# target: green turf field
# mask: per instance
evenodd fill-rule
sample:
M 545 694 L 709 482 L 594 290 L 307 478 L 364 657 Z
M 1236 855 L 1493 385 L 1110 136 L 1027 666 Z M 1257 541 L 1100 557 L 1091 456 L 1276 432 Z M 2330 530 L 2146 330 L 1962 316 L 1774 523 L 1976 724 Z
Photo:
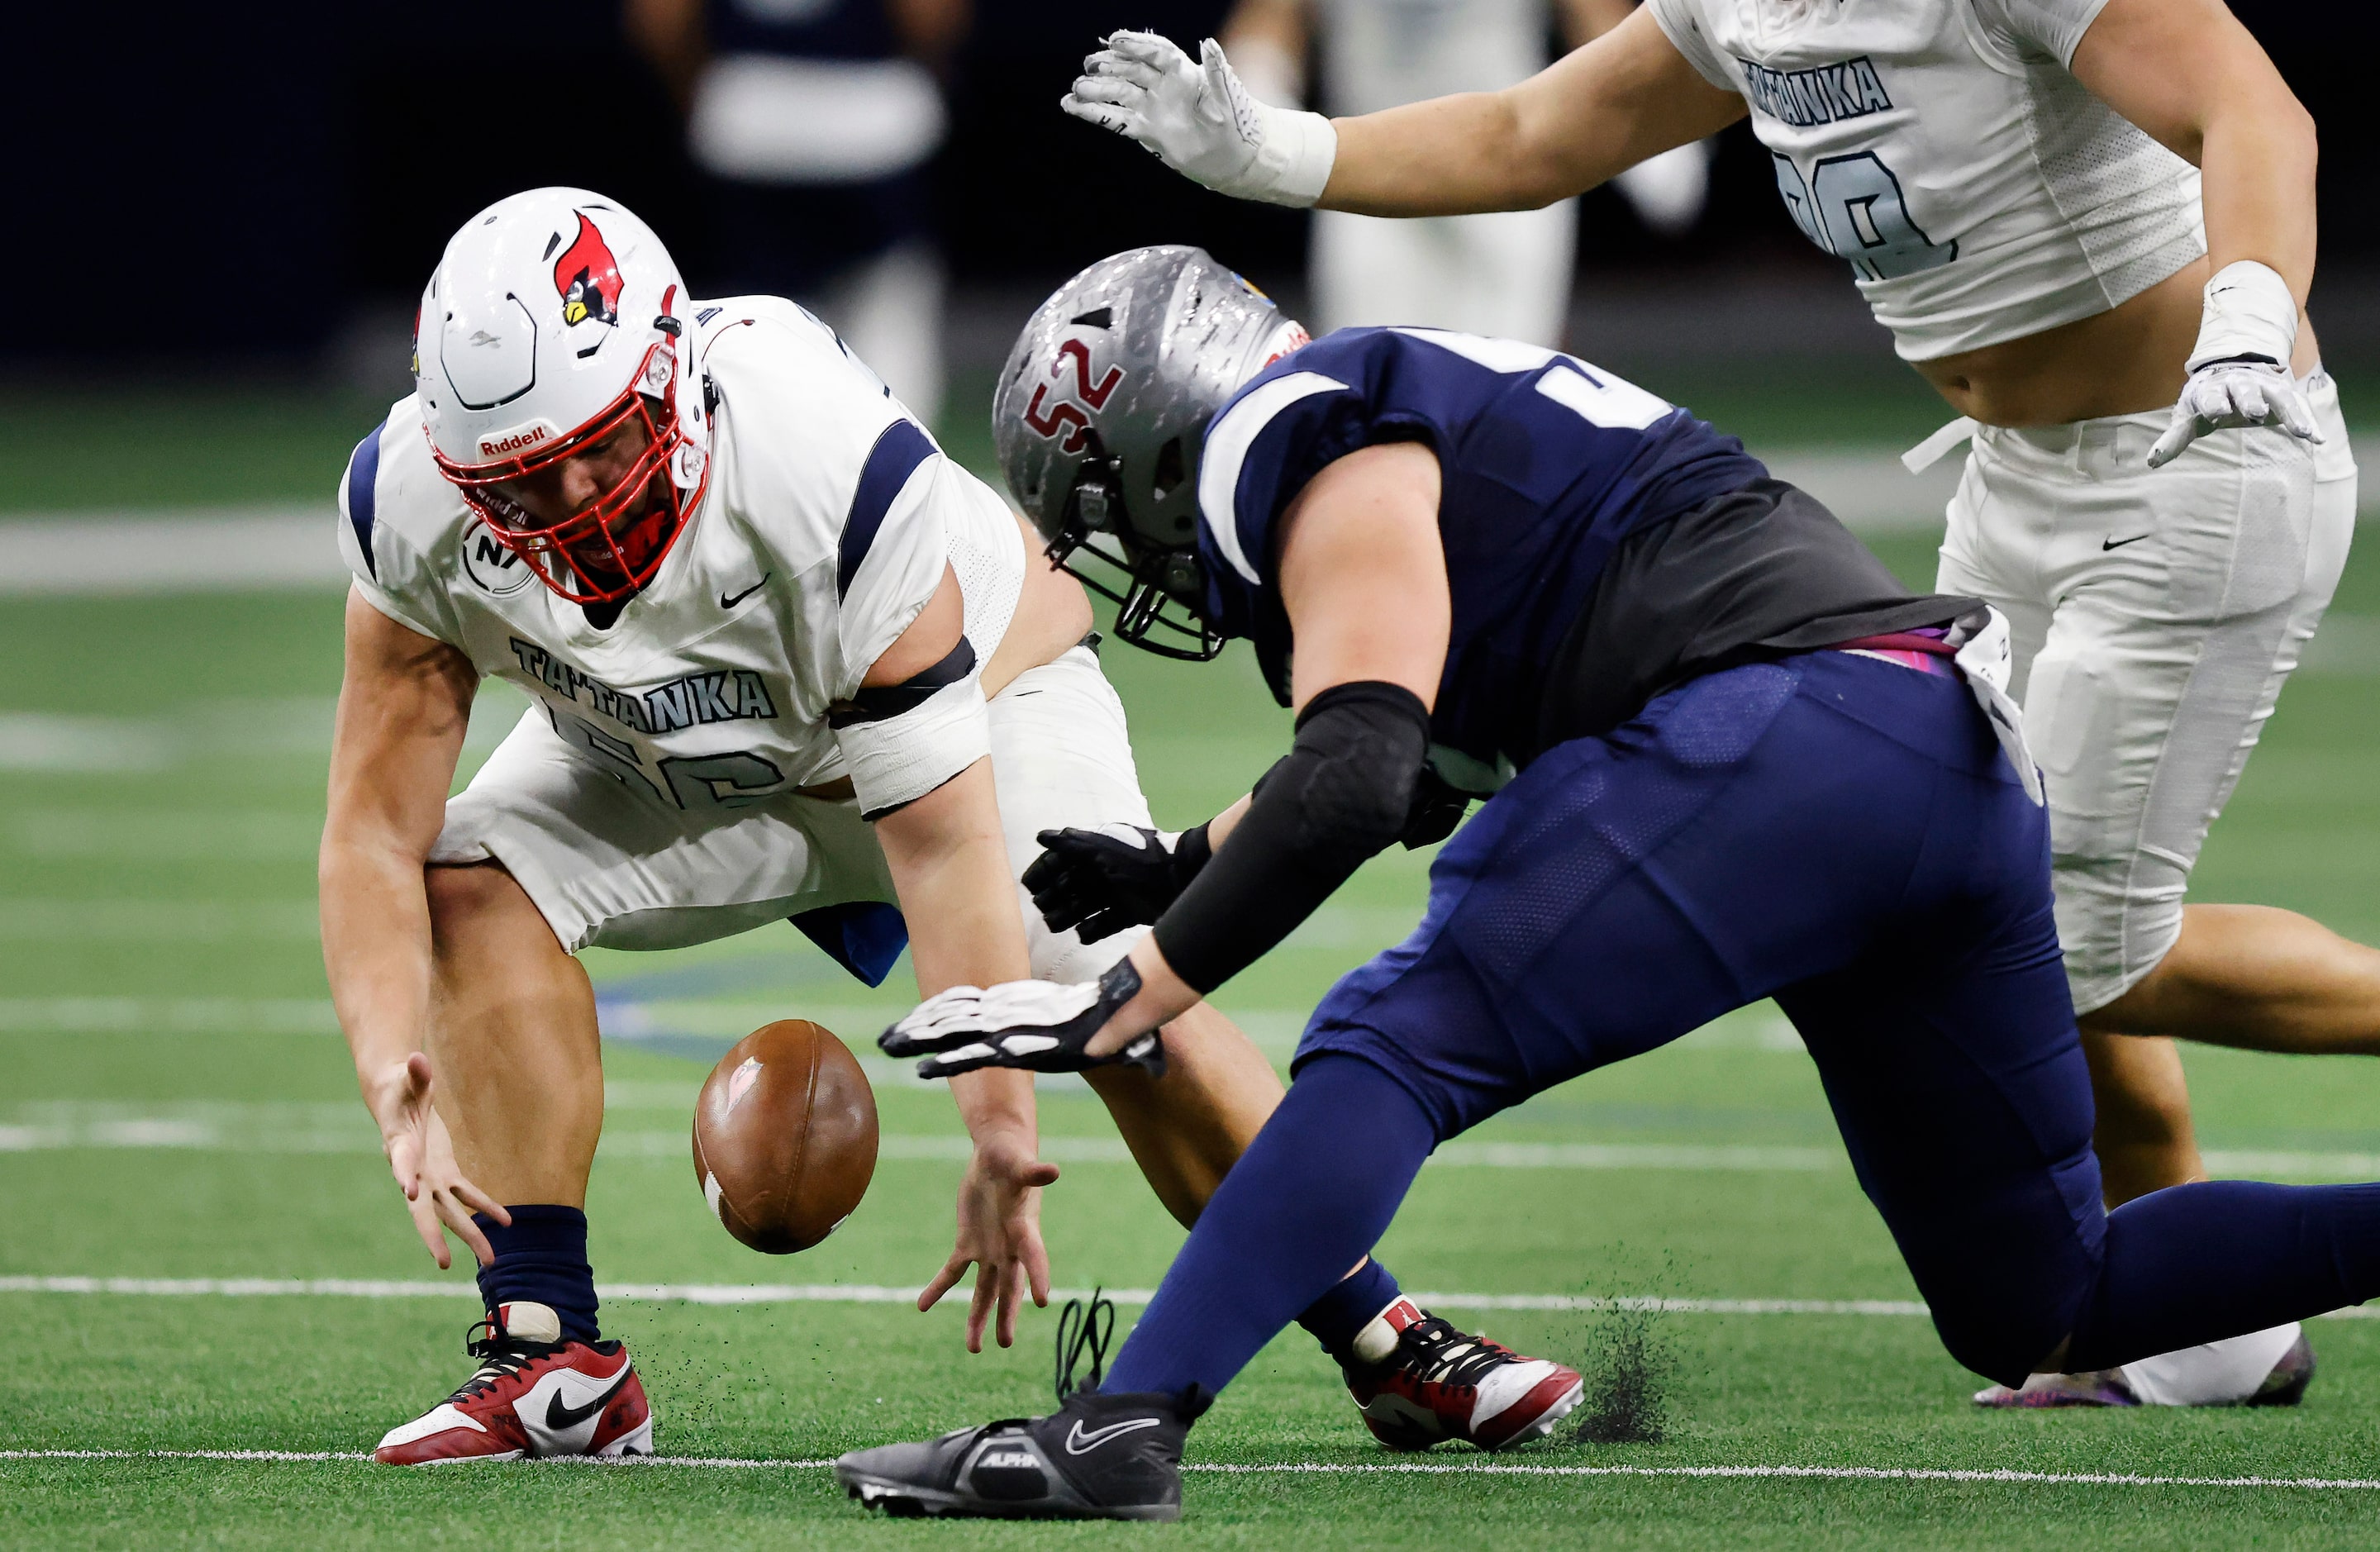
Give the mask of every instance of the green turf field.
M 1445 1450 L 1430 1473 L 1385 1473 L 1327 1364 L 1297 1335 L 1275 1344 L 1192 1437 L 1187 1519 L 1174 1529 L 902 1525 L 863 1517 L 814 1465 L 503 1466 L 411 1475 L 349 1460 L 0 1457 L 0 1546 L 1006 1546 L 1131 1542 L 1241 1546 L 2367 1546 L 2380 1541 L 2380 1491 L 2057 1481 L 1658 1474 L 1704 1468 L 2380 1479 L 2380 1322 L 2318 1322 L 2323 1373 L 2299 1413 L 1978 1415 L 1924 1319 L 1890 1307 L 1915 1295 L 1844 1165 L 1808 1061 L 1773 1016 L 1755 1011 L 1500 1118 L 1425 1174 L 1382 1250 L 1409 1287 L 1478 1299 L 1649 1294 L 1678 1301 L 1880 1302 L 1879 1314 L 1673 1312 L 1634 1318 L 1670 1355 L 1669 1437 L 1657 1445 L 1555 1441 L 1499 1462 Z M 329 1017 L 312 927 L 312 857 L 337 653 L 334 593 L 0 602 L 0 1452 L 359 1451 L 461 1379 L 468 1284 L 429 1265 L 400 1210 Z M 942 1259 L 962 1136 L 946 1098 L 876 1068 L 888 1152 L 860 1212 L 824 1247 L 786 1260 L 745 1252 L 706 1216 L 685 1149 L 690 1100 L 712 1054 L 768 1017 L 820 1016 L 858 1046 L 905 998 L 864 991 L 786 928 L 671 956 L 589 955 L 604 997 L 613 1106 L 591 1194 L 598 1278 L 610 1284 L 915 1288 Z M 1015 1351 L 965 1357 L 956 1313 L 854 1300 L 723 1303 L 642 1296 L 610 1302 L 606 1328 L 634 1345 L 669 1457 L 787 1463 L 1036 1408 L 1047 1400 L 1054 1311 L 1029 1316 Z M 2285 903 L 2380 941 L 2380 800 L 2368 775 L 2380 750 L 2380 558 L 2354 564 L 2330 629 L 2342 643 L 2293 685 L 2199 872 L 2197 897 Z M 81 453 L 115 448 L 88 482 L 41 484 L 39 436 L 0 415 L 7 507 L 293 500 L 322 491 L 360 425 L 341 407 L 289 400 L 290 461 L 192 475 L 155 449 L 199 445 L 237 418 L 197 405 L 41 422 Z M 2192 1051 L 2202 1139 L 2225 1162 L 2334 1179 L 2380 1173 L 2380 1067 Z M 1286 735 L 1243 657 L 1200 671 L 1109 649 L 1158 816 L 1177 825 L 1211 812 L 1274 758 Z M 1061 1285 L 1152 1288 L 1180 1240 L 1080 1087 L 1047 1088 L 1043 1133 L 1065 1170 L 1044 1215 Z M 1324 915 L 1218 999 L 1279 1056 L 1330 978 L 1411 925 L 1426 859 L 1396 854 L 1369 867 Z M 1593 1311 L 1477 1308 L 1449 1309 L 1513 1344 L 1595 1366 L 1624 1329 Z M 194 1279 L 332 1279 L 444 1287 L 333 1291 L 189 1291 Z M 29 1279 L 152 1279 L 149 1291 L 29 1291 Z M 1930 570 L 1923 543 L 1898 540 L 1888 556 L 1913 576 Z M 1791 402 L 1770 405 L 1780 435 L 1809 421 Z

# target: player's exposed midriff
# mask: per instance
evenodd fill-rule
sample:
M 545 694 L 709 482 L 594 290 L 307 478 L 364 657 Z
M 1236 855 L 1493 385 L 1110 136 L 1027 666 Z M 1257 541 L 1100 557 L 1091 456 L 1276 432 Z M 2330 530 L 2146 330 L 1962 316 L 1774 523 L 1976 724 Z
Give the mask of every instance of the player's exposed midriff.
M 2112 309 L 2019 338 L 1912 365 L 1960 412 L 1985 424 L 2011 427 L 2056 425 L 2168 407 L 2176 401 L 2186 375 L 2185 364 L 2201 328 L 2203 288 L 2211 272 L 2208 259 L 2202 257 Z M 2301 313 L 2292 368 L 2301 376 L 2318 363 L 2321 356 L 2311 324 Z
M 1093 614 L 1082 587 L 1074 577 L 1053 567 L 1043 556 L 1041 539 L 1019 518 L 1026 556 L 1023 582 L 1015 610 L 1005 634 L 982 672 L 983 690 L 987 697 L 995 695 L 1024 672 L 1053 661 L 1082 641 L 1092 628 Z

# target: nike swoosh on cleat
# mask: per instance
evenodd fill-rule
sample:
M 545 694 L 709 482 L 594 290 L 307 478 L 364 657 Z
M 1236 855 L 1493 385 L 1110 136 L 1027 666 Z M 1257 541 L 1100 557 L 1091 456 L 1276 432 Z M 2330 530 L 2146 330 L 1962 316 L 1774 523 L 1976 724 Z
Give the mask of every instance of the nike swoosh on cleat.
M 1150 1417 L 1125 1421 L 1088 1432 L 1085 1431 L 1079 1419 L 1075 1423 L 1063 1444 L 1068 1454 L 1078 1457 L 1124 1434 L 1160 1425 L 1161 1419 Z
M 770 572 L 751 587 L 732 596 L 722 593 L 720 599 L 720 604 L 722 610 L 731 610 L 756 592 L 771 579 L 773 574 Z
M 2103 552 L 2134 543 L 2152 536 L 2148 531 L 2124 540 L 2103 539 Z
M 632 1366 L 624 1366 L 623 1371 L 611 1386 L 593 1400 L 581 1406 L 573 1407 L 565 1406 L 558 1390 L 551 1399 L 545 1420 L 546 1428 L 557 1432 L 574 1427 L 598 1413 L 626 1384 L 633 1372 Z

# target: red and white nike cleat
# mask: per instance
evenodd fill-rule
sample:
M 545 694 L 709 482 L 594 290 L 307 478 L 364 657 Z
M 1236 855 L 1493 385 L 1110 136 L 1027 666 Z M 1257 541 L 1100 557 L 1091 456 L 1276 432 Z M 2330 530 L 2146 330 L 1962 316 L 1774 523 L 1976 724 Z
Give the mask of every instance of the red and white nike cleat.
M 1373 1435 L 1390 1449 L 1418 1451 L 1450 1440 L 1463 1440 L 1488 1451 L 1510 1448 L 1541 1437 L 1580 1403 L 1584 1387 L 1578 1372 L 1550 1361 L 1522 1356 L 1482 1337 L 1464 1333 L 1401 1296 L 1362 1330 L 1354 1344 L 1356 1361 L 1342 1367 L 1349 1388 Z
M 520 1302 L 501 1306 L 474 1327 L 465 1351 L 480 1364 L 462 1388 L 429 1413 L 385 1434 L 373 1456 L 380 1463 L 419 1465 L 565 1456 L 613 1459 L 652 1453 L 652 1418 L 645 1392 L 621 1341 L 563 1341 L 557 1313 L 541 1303 Z

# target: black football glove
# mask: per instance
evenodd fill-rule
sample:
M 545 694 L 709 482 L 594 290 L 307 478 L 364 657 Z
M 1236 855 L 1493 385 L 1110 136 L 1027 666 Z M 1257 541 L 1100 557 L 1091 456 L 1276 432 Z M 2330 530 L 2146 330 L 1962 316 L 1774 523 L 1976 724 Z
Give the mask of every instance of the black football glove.
M 1173 836 L 1150 829 L 1117 823 L 1092 829 L 1065 828 L 1041 831 L 1037 837 L 1045 850 L 1025 871 L 1021 879 L 1051 931 L 1077 928 L 1083 942 L 1095 942 L 1133 926 L 1155 922 L 1204 867 L 1211 855 L 1205 824 Z
M 1136 1064 L 1154 1076 L 1163 1076 L 1166 1061 L 1160 1030 L 1148 1030 L 1109 1057 L 1087 1057 L 1084 1048 L 1117 1011 L 1137 995 L 1143 983 L 1128 957 L 1110 968 L 1097 983 L 1066 985 L 1027 980 L 982 988 L 954 986 L 927 1000 L 879 1037 L 879 1046 L 889 1057 L 923 1057 L 917 1070 L 920 1078 L 942 1078 L 994 1065 L 1041 1073 L 1073 1073 L 1108 1064 Z

